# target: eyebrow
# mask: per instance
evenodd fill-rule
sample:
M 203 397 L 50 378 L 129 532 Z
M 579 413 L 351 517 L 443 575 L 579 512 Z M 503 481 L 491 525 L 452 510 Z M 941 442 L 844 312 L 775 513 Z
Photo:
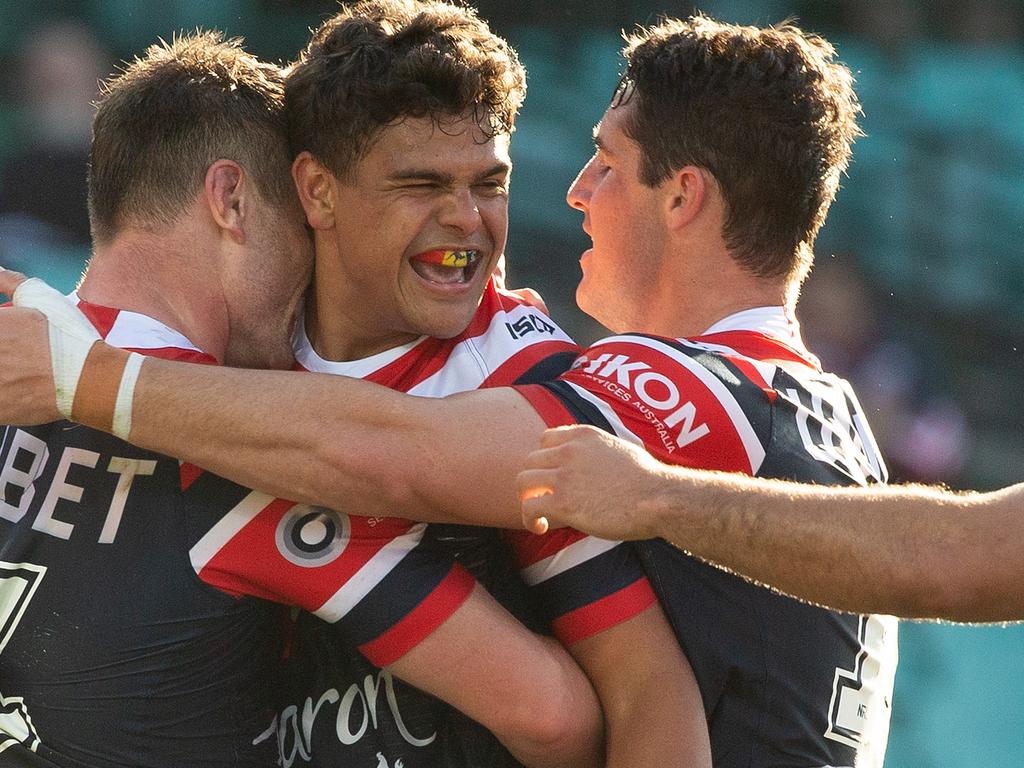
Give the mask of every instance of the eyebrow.
M 594 126 L 592 133 L 594 146 L 600 151 L 608 155 L 614 154 L 609 148 L 606 142 L 602 138 L 599 133 L 599 126 Z
M 412 180 L 429 181 L 444 185 L 449 185 L 455 182 L 455 177 L 451 174 L 439 172 L 431 169 L 423 169 L 411 168 L 394 172 L 387 177 L 392 181 L 408 181 Z M 503 174 L 511 173 L 511 165 L 506 162 L 500 162 L 476 177 L 481 179 Z

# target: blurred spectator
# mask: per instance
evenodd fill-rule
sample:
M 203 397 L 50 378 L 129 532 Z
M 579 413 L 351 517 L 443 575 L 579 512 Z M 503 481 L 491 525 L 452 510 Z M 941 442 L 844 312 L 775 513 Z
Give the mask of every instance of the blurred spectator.
M 913 347 L 878 299 L 880 291 L 866 282 L 861 272 L 847 260 L 821 258 L 802 294 L 799 314 L 809 348 L 823 360 L 824 366 L 849 379 L 858 393 L 894 480 L 956 483 L 965 464 L 969 437 L 965 414 L 924 361 L 920 350 Z
M 70 21 L 51 21 L 26 37 L 15 66 L 15 81 L 11 90 L 18 100 L 20 138 L 14 151 L 0 171 L 0 227 L 4 234 L 0 242 L 9 244 L 10 239 L 86 245 L 90 241 L 86 202 L 86 169 L 94 101 L 98 92 L 98 81 L 109 72 L 109 60 L 94 34 L 82 23 Z

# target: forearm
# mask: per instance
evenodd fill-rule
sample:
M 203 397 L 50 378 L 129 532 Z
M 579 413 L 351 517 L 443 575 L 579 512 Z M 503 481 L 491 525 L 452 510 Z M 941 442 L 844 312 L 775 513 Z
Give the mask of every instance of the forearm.
M 592 680 L 604 710 L 608 768 L 646 768 L 651 765 L 666 768 L 711 768 L 711 757 L 707 725 L 701 696 L 691 669 L 660 607 L 655 604 L 641 615 L 575 645 L 571 650 Z
M 201 367 L 147 360 L 142 368 L 135 394 L 130 441 L 143 447 L 182 459 L 249 487 L 302 502 L 370 515 L 390 515 L 392 496 L 406 492 L 392 482 L 381 488 L 379 474 L 362 465 L 375 452 L 375 443 L 366 441 L 367 430 L 386 427 L 387 417 L 395 411 L 385 401 L 396 393 L 352 379 L 304 374 Z M 364 406 L 356 413 L 347 406 L 353 400 Z M 359 510 L 351 509 L 353 500 L 359 500 Z
M 510 390 L 487 390 L 450 398 L 432 399 L 414 397 L 352 378 L 303 373 L 237 370 L 178 364 L 148 358 L 142 367 L 134 397 L 130 442 L 185 460 L 240 483 L 274 495 L 366 516 L 399 516 L 431 522 L 459 522 L 514 527 L 520 521 L 513 479 L 524 457 L 538 439 L 544 425 L 523 399 Z
M 990 494 L 960 495 L 920 486 L 903 486 L 837 489 L 757 480 L 732 475 L 701 473 L 666 466 L 650 507 L 651 533 L 666 538 L 694 554 L 804 599 L 848 611 L 887 613 L 908 617 L 934 617 L 965 621 L 994 621 L 1024 617 L 1023 537 L 1017 534 L 1022 507 L 1020 487 Z

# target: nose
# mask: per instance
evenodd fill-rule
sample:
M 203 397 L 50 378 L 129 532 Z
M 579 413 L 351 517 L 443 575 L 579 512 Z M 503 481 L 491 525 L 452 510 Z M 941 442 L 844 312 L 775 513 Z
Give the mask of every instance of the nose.
M 462 234 L 467 235 L 477 230 L 481 223 L 481 216 L 478 203 L 471 189 L 464 188 L 451 191 L 446 196 L 440 212 L 440 223 L 444 226 L 455 230 Z
M 566 196 L 567 204 L 571 207 L 585 212 L 589 201 L 591 188 L 590 181 L 591 172 L 595 158 L 593 156 L 588 162 L 580 171 L 568 190 Z

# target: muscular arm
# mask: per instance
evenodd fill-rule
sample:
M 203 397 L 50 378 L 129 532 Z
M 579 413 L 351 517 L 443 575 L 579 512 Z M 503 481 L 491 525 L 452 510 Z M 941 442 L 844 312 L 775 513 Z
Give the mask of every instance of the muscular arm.
M 137 445 L 194 463 L 243 485 L 293 500 L 371 516 L 404 516 L 429 522 L 446 521 L 518 528 L 520 517 L 513 481 L 516 473 L 544 430 L 544 423 L 524 399 L 509 389 L 477 391 L 440 400 L 407 396 L 368 382 L 320 374 L 208 368 L 147 358 L 141 362 L 133 398 L 124 398 L 127 407 L 113 407 L 125 390 L 127 353 L 95 341 L 96 333 L 90 324 L 58 294 L 36 280 L 31 292 L 23 275 L 0 269 L 0 293 L 15 294 L 15 304 L 44 311 L 50 323 L 29 309 L 6 309 L 0 319 L 0 423 L 39 424 L 66 417 L 102 431 L 113 432 Z M 129 433 L 124 415 L 131 414 Z
M 244 485 L 302 502 L 373 516 L 403 516 L 428 522 L 447 521 L 511 527 L 521 525 L 514 479 L 528 452 L 537 445 L 545 425 L 529 404 L 512 390 L 481 390 L 441 399 L 417 398 L 362 381 L 337 376 L 207 368 L 145 360 L 136 391 L 130 441 L 145 448 L 182 458 Z
M 489 729 L 521 763 L 532 768 L 564 768 L 602 765 L 603 751 L 601 710 L 589 681 L 564 648 L 554 639 L 534 635 L 506 611 L 478 584 L 468 599 L 436 631 L 390 666 L 396 676 L 451 704 Z
M 961 494 L 920 486 L 833 488 L 755 479 L 738 475 L 698 471 L 665 465 L 622 441 L 585 426 L 549 431 L 519 479 L 526 525 L 543 516 L 556 525 L 569 525 L 602 536 L 639 539 L 660 536 L 701 557 L 803 599 L 848 611 L 964 621 L 1000 621 L 1024 619 L 1024 484 L 986 494 Z
M 689 768 L 711 768 L 711 755 L 709 737 L 701 696 L 691 668 L 669 626 L 659 605 L 655 603 L 645 611 L 629 620 L 574 645 L 570 650 L 593 682 L 604 709 L 607 740 L 607 768 L 646 768 L 650 766 Z

